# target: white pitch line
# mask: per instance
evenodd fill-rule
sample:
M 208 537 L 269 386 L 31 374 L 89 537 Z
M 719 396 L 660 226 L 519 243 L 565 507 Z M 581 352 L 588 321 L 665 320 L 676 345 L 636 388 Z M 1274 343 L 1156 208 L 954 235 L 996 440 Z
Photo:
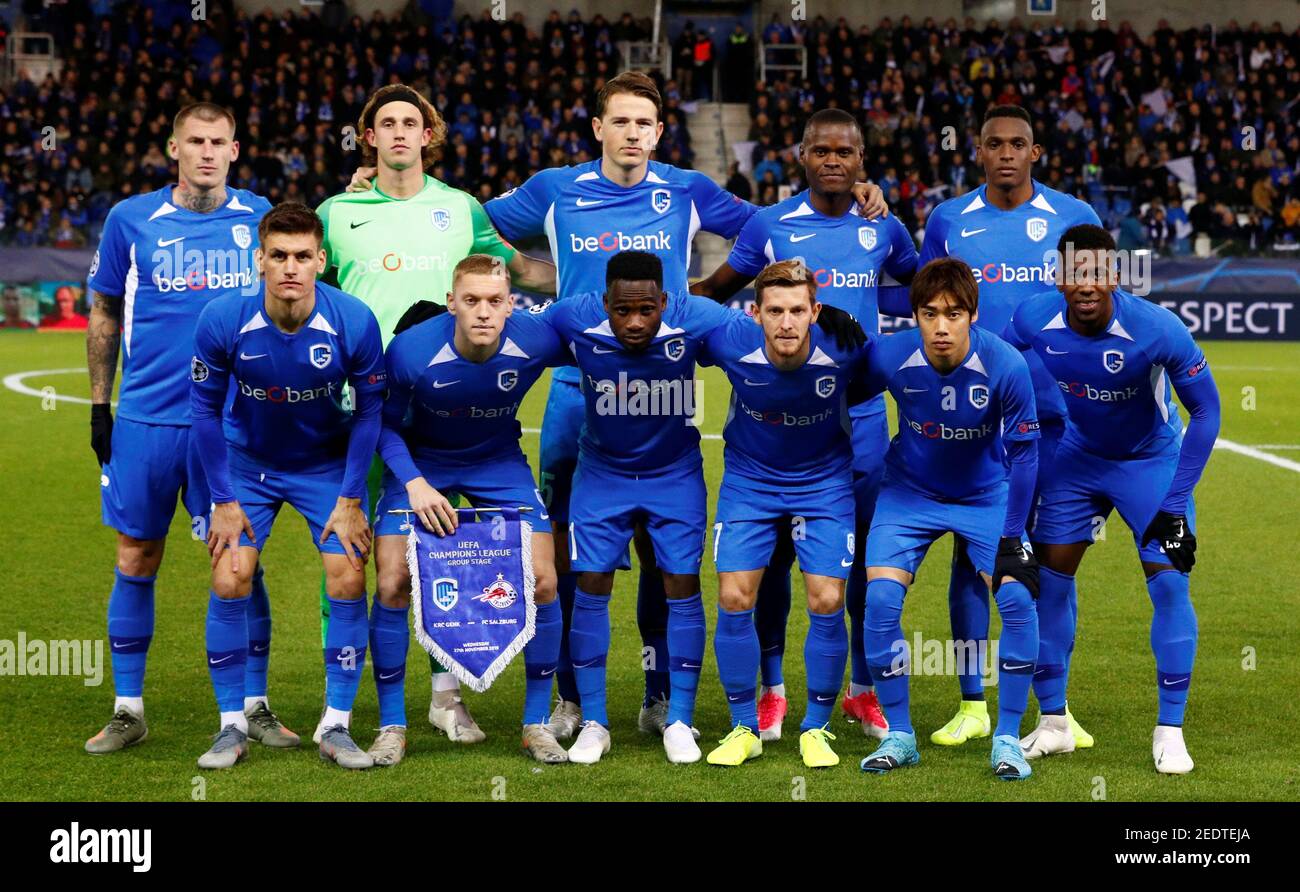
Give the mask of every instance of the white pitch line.
M 1253 444 L 1253 448 L 1268 450 L 1300 450 L 1300 444 Z
M 88 405 L 93 404 L 90 399 L 57 393 L 49 394 L 32 388 L 24 383 L 27 378 L 54 375 L 79 373 L 83 374 L 87 372 L 86 367 L 29 371 L 7 375 L 3 380 L 3 385 L 8 389 L 18 393 L 42 399 L 52 396 L 55 400 Z
M 1264 452 L 1257 448 L 1241 444 L 1221 438 L 1216 440 L 1215 447 L 1256 459 L 1269 464 L 1295 472 L 1300 473 L 1300 463 Z

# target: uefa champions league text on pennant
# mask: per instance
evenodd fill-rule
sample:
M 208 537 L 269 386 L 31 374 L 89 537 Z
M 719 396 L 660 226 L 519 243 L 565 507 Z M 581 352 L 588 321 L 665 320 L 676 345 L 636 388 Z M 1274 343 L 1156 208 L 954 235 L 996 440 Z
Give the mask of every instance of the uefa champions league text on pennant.
M 516 509 L 458 509 L 461 522 L 454 533 L 440 537 L 428 531 L 413 518 L 406 551 L 412 582 L 412 620 L 418 642 L 437 660 L 475 692 L 485 692 L 535 634 L 534 577 L 531 552 L 532 527 Z

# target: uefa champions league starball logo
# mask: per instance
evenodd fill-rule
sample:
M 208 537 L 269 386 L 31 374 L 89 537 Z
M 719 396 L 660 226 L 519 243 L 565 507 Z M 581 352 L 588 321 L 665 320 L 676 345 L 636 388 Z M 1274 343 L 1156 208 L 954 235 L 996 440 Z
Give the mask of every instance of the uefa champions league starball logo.
M 496 579 L 483 588 L 482 593 L 474 598 L 474 600 L 486 603 L 499 610 L 509 608 L 517 599 L 517 591 L 512 584 L 505 580 L 502 573 L 498 573 Z

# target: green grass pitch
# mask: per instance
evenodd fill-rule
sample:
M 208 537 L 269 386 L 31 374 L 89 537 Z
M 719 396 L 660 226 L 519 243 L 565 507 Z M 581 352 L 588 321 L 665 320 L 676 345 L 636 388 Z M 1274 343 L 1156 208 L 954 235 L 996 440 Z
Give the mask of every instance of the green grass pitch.
M 928 733 L 949 717 L 957 701 L 955 680 L 944 675 L 913 678 L 912 700 L 922 765 L 889 777 L 863 776 L 856 765 L 875 745 L 836 711 L 838 768 L 815 771 L 801 765 L 794 732 L 802 709 L 802 640 L 807 626 L 798 582 L 790 623 L 786 676 L 792 707 L 785 740 L 769 746 L 761 759 L 737 769 L 667 765 L 658 739 L 637 734 L 635 723 L 642 687 L 634 608 L 635 574 L 620 574 L 614 599 L 609 684 L 614 749 L 600 765 L 540 767 L 520 754 L 518 732 L 524 678 L 519 659 L 487 695 L 466 695 L 489 740 L 473 748 L 453 745 L 430 729 L 424 717 L 429 693 L 425 655 L 413 645 L 408 675 L 409 755 L 399 768 L 352 774 L 320 761 L 313 746 L 287 752 L 258 748 L 235 770 L 201 775 L 195 764 L 217 722 L 202 644 L 209 564 L 203 544 L 192 539 L 186 518 L 177 515 L 158 582 L 157 624 L 145 686 L 150 739 L 127 752 L 92 758 L 81 745 L 108 719 L 113 698 L 106 655 L 103 684 L 92 688 L 76 677 L 0 677 L 0 799 L 117 800 L 507 800 L 1251 800 L 1300 798 L 1300 747 L 1296 731 L 1300 589 L 1295 536 L 1300 473 L 1218 449 L 1196 494 L 1201 548 L 1192 584 L 1201 633 L 1186 732 L 1197 770 L 1185 777 L 1159 777 L 1151 766 L 1150 739 L 1155 714 L 1154 667 L 1148 644 L 1150 606 L 1129 534 L 1114 516 L 1080 572 L 1080 626 L 1071 687 L 1071 709 L 1097 740 L 1096 748 L 1038 762 L 1029 782 L 1002 784 L 989 773 L 987 739 L 949 750 L 928 744 Z M 114 560 L 114 532 L 102 526 L 86 405 L 21 394 L 6 386 L 0 399 L 0 639 L 102 639 Z M 270 688 L 272 705 L 306 739 L 316 722 L 323 682 L 317 613 L 319 563 L 302 518 L 287 509 L 279 519 L 264 558 L 274 617 Z M 1300 345 L 1214 343 L 1206 346 L 1224 399 L 1223 437 L 1240 444 L 1300 446 Z M 84 367 L 84 340 L 76 334 L 0 334 L 0 376 Z M 949 540 L 934 547 L 906 604 L 905 634 L 949 639 L 946 594 Z M 696 718 L 705 747 L 728 731 L 727 713 L 709 645 Z M 715 369 L 704 373 L 704 431 L 717 435 L 725 416 L 728 386 Z M 49 394 L 86 397 L 89 383 L 81 372 L 26 376 L 20 384 Z M 365 673 L 352 724 L 362 747 L 371 741 L 378 711 L 370 672 Z M 526 450 L 535 461 L 546 382 L 533 389 L 522 410 Z M 711 494 L 722 471 L 722 443 L 711 438 L 702 444 Z M 707 554 L 702 578 L 711 631 L 715 609 L 716 578 Z M 1300 448 L 1271 454 L 1300 461 Z

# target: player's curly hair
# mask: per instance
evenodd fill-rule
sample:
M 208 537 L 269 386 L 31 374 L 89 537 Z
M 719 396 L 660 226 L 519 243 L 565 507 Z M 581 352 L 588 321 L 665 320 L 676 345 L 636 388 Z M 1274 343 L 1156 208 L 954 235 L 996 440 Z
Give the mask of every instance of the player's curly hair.
M 953 257 L 946 257 L 930 261 L 917 272 L 910 285 L 910 302 L 914 314 L 934 299 L 942 295 L 947 296 L 952 304 L 974 316 L 978 307 L 978 286 L 971 269 L 964 261 Z
M 377 150 L 364 139 L 365 130 L 372 129 L 377 112 L 383 105 L 393 101 L 405 101 L 414 104 L 421 110 L 424 127 L 432 131 L 431 140 L 421 151 L 423 168 L 428 171 L 441 156 L 446 141 L 447 127 L 444 119 L 429 100 L 412 88 L 402 84 L 390 84 L 375 90 L 363 108 L 357 125 L 358 141 L 361 152 L 363 166 L 375 166 L 377 162 Z

